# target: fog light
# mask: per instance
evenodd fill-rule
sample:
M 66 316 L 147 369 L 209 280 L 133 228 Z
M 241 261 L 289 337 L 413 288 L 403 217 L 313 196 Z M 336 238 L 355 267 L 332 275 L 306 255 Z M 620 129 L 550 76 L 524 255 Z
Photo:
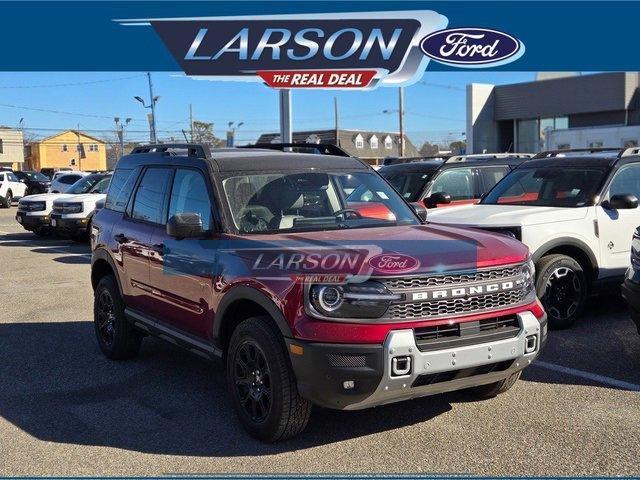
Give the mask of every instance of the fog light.
M 401 356 L 392 358 L 392 376 L 401 376 L 409 374 L 411 370 L 411 356 Z
M 343 384 L 343 388 L 346 390 L 350 390 L 355 388 L 355 381 L 351 380 L 347 381 L 344 381 Z
M 537 337 L 536 335 L 533 335 L 526 337 L 526 340 L 525 353 L 530 353 L 535 352 L 535 351 L 537 347 Z

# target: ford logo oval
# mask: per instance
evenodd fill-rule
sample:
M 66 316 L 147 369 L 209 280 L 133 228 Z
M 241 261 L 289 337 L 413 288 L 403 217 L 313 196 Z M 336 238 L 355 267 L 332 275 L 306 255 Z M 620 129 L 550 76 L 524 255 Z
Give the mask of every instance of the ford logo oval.
M 415 270 L 420 266 L 419 260 L 411 256 L 400 254 L 379 254 L 369 259 L 368 264 L 375 271 L 383 273 L 403 273 Z
M 502 65 L 513 61 L 521 57 L 525 50 L 524 44 L 513 36 L 506 33 L 495 30 L 480 28 L 453 28 L 434 32 L 426 36 L 421 40 L 420 47 L 424 54 L 437 61 L 444 64 L 467 68 L 481 68 Z

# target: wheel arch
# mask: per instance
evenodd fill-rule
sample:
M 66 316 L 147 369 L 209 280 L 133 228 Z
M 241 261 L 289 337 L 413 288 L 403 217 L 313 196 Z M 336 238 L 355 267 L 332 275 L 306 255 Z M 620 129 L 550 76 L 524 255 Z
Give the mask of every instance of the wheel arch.
M 543 257 L 550 254 L 563 254 L 575 259 L 582 267 L 590 281 L 596 280 L 598 276 L 598 272 L 599 268 L 596 256 L 586 243 L 578 239 L 569 237 L 561 237 L 552 240 L 544 244 L 536 250 L 532 256 L 533 261 L 536 263 Z
M 272 300 L 259 290 L 245 285 L 241 285 L 231 289 L 224 296 L 216 311 L 213 329 L 213 336 L 225 352 L 232 333 L 239 323 L 251 317 L 264 315 L 271 318 L 283 337 L 292 338 L 291 329 L 282 312 Z
M 115 277 L 120 295 L 122 295 L 122 290 L 119 277 L 117 274 L 117 269 L 113 260 L 106 251 L 102 249 L 95 250 L 92 255 L 91 278 L 92 289 L 95 290 L 99 282 L 102 277 L 110 274 Z

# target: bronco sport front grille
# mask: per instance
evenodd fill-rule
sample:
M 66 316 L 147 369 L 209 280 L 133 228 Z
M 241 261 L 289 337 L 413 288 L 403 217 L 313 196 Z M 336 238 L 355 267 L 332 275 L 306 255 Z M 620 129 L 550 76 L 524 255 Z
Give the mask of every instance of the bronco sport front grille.
M 487 281 L 516 276 L 519 272 L 519 266 L 512 266 L 508 267 L 486 270 L 480 270 L 475 272 L 449 275 L 439 275 L 424 277 L 416 277 L 394 278 L 383 280 L 383 283 L 392 291 L 426 288 L 438 286 L 450 286 L 456 284 Z
M 532 287 L 524 274 L 522 265 L 511 265 L 506 267 L 491 268 L 468 272 L 427 276 L 404 277 L 380 279 L 391 292 L 401 295 L 401 299 L 390 304 L 385 316 L 393 320 L 409 320 L 443 318 L 502 310 L 524 304 Z M 510 284 L 510 288 L 502 288 L 505 283 Z

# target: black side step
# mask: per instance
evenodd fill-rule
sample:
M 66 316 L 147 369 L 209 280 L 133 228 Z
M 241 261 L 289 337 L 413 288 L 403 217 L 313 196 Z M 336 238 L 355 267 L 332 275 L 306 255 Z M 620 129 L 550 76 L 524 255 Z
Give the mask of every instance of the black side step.
M 212 359 L 221 358 L 223 353 L 221 349 L 194 336 L 186 332 L 179 330 L 160 321 L 131 309 L 125 308 L 125 315 L 130 322 L 137 328 L 141 330 L 163 339 L 208 359 Z

